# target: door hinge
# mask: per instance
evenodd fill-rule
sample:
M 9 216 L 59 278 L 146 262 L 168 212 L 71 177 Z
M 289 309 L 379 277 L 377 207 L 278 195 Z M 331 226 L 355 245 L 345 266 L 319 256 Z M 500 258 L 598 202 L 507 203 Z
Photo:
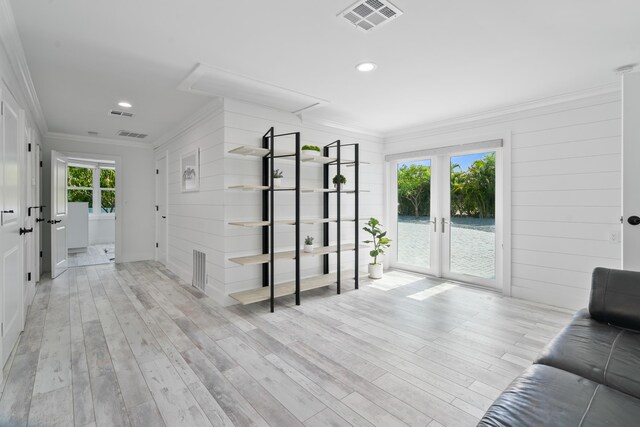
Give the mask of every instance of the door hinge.
M 43 251 L 40 251 L 39 255 L 41 259 L 43 256 Z
M 32 147 L 31 143 L 28 143 L 27 148 L 28 146 L 28 152 L 31 152 L 32 151 Z
M 159 169 L 156 169 L 156 173 L 158 176 L 159 172 Z
M 28 272 L 27 275 L 27 281 L 31 282 L 29 281 L 31 281 L 31 272 Z
M 0 102 L 0 115 L 3 115 L 4 109 L 4 102 Z
M 159 246 L 159 245 L 156 241 L 156 248 L 160 247 Z
M 3 337 L 4 335 L 4 324 L 2 323 L 0 323 L 0 336 Z
M 42 166 L 43 168 L 43 163 L 41 160 L 39 163 L 41 168 Z
M 156 211 L 159 211 L 159 206 L 157 205 L 155 205 Z

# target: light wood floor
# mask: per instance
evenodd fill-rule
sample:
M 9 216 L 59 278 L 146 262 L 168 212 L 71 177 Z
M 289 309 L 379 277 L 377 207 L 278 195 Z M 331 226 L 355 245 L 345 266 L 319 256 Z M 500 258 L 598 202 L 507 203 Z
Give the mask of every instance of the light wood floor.
M 570 316 L 569 312 L 502 297 L 495 294 L 401 272 L 391 272 L 383 279 L 336 297 L 330 288 L 305 293 L 302 306 L 296 307 L 292 298 L 284 298 L 272 315 L 264 304 L 242 307 L 222 308 L 152 261 L 117 265 L 111 264 L 71 269 L 59 278 L 40 285 L 28 318 L 25 332 L 5 372 L 5 382 L 0 401 L 0 425 L 194 426 L 199 425 L 322 426 L 421 425 L 473 426 L 500 391 L 523 370 Z

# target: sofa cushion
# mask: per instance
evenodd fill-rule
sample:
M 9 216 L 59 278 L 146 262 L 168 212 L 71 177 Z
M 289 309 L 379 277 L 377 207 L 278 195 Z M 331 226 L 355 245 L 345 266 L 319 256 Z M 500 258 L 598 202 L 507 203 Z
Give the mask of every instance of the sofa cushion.
M 640 398 L 640 337 L 638 333 L 602 323 L 592 319 L 586 311 L 579 311 L 573 319 L 546 347 L 534 363 L 543 364 L 567 371 Z
M 506 389 L 488 410 L 480 421 L 478 426 L 558 426 L 635 425 L 640 416 L 640 400 L 579 376 L 553 367 L 542 365 L 532 365 Z
M 640 330 L 640 294 L 640 272 L 610 269 L 600 267 L 593 270 L 589 310 L 592 318 L 604 323 L 608 323 L 625 328 L 636 330 Z

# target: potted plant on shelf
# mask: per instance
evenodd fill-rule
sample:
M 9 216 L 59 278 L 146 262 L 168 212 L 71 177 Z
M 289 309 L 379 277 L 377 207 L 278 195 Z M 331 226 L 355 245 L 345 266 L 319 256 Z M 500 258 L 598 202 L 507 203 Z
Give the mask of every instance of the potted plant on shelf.
M 373 243 L 374 248 L 370 252 L 370 256 L 373 257 L 373 262 L 368 265 L 369 278 L 380 279 L 383 275 L 383 262 L 378 263 L 378 257 L 384 254 L 384 249 L 390 247 L 391 240 L 386 237 L 387 232 L 382 230 L 382 225 L 377 219 L 372 217 L 369 220 L 363 230 L 372 235 L 373 240 L 367 240 L 363 243 Z
M 338 175 L 334 176 L 333 180 L 334 188 L 338 189 L 343 187 L 342 186 L 345 184 L 346 184 L 346 178 L 345 176 L 340 174 L 341 175 Z
M 281 170 L 277 169 L 273 171 L 273 183 L 274 187 L 278 187 L 282 186 L 282 183 L 283 173 Z
M 321 154 L 321 150 L 318 146 L 312 145 L 304 145 L 301 149 L 303 155 L 314 157 L 318 156 Z
M 314 238 L 310 236 L 307 235 L 304 241 L 304 252 L 307 253 L 312 253 L 313 251 L 313 242 Z

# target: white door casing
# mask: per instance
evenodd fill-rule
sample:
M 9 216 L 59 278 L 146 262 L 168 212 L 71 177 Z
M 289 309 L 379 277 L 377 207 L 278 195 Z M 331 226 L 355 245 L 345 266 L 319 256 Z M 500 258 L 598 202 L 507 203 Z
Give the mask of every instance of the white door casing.
M 634 225 L 633 217 L 640 217 L 640 172 L 638 168 L 638 160 L 640 156 L 640 106 L 640 71 L 623 74 L 623 127 L 622 168 L 622 220 L 622 269 L 640 271 L 640 224 Z
M 167 231 L 168 227 L 167 208 L 167 157 L 166 155 L 156 160 L 156 240 L 157 244 L 156 251 L 156 261 L 166 264 L 168 252 L 167 245 Z
M 0 293 L 1 300 L 0 309 L 1 333 L 2 337 L 0 347 L 0 369 L 4 366 L 23 329 L 24 295 L 23 242 L 19 233 L 24 203 L 21 187 L 21 173 L 24 167 L 23 142 L 20 131 L 21 113 L 16 102 L 4 85 L 0 93 L 2 101 L 0 121 Z
M 68 255 L 67 238 L 67 183 L 67 172 L 68 158 L 60 153 L 53 151 L 51 153 L 51 182 L 52 184 L 51 193 L 51 274 L 52 278 L 57 277 L 67 269 L 67 259 Z

